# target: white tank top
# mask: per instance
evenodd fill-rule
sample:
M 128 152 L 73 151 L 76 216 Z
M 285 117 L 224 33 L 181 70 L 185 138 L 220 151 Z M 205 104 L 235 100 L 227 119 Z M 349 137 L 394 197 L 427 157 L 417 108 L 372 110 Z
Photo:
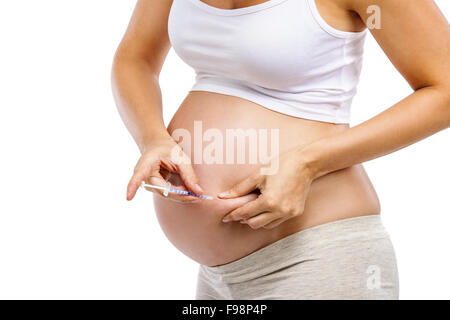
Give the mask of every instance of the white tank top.
M 264 107 L 290 116 L 333 123 L 349 123 L 351 103 L 356 91 L 362 64 L 362 60 L 366 30 L 359 32 L 346 32 L 335 29 L 326 23 L 319 13 L 314 0 L 271 0 L 252 6 L 235 9 L 220 9 L 207 4 L 199 0 L 173 0 L 168 23 L 168 30 L 171 43 L 176 53 L 196 71 L 196 80 L 190 91 L 206 91 L 235 96 L 254 102 Z

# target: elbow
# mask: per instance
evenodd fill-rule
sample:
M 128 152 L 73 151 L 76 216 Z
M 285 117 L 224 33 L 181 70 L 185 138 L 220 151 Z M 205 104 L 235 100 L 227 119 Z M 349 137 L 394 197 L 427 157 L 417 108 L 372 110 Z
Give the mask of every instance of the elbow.
M 120 75 L 124 69 L 124 61 L 121 55 L 120 55 L 117 50 L 114 56 L 111 67 L 110 74 L 111 87 L 114 94 L 114 96 L 116 92 L 118 79 L 120 78 Z
M 450 127 L 450 81 L 444 81 L 428 85 L 422 86 L 418 88 L 415 88 L 415 91 L 423 91 L 428 92 L 431 104 L 435 107 L 435 115 L 436 119 L 439 123 L 439 129 L 446 129 Z
M 450 81 L 447 81 L 440 86 L 440 91 L 442 96 L 444 108 L 446 111 L 445 115 L 446 115 L 447 124 L 446 128 L 449 128 L 450 126 Z
M 112 81 L 120 77 L 125 74 L 134 75 L 142 73 L 153 76 L 158 80 L 161 68 L 157 68 L 147 57 L 141 54 L 132 52 L 128 50 L 119 48 L 114 55 L 112 62 L 111 71 L 111 77 Z
M 446 100 L 447 120 L 447 129 L 450 128 L 450 87 L 448 88 L 447 89 L 446 98 L 445 102 Z
M 139 59 L 133 57 L 130 53 L 123 49 L 124 48 L 119 47 L 116 51 L 113 57 L 110 72 L 110 82 L 113 95 L 116 100 L 117 101 L 120 96 L 120 91 L 127 87 L 127 85 L 132 79 L 136 77 L 136 70 L 139 70 Z
M 111 68 L 111 79 L 113 82 L 117 73 L 120 69 L 123 64 L 124 58 L 124 56 L 120 47 L 119 47 L 114 54 L 112 61 Z
M 438 91 L 439 90 L 442 101 L 443 111 L 442 116 L 443 114 L 443 119 L 445 122 L 445 129 L 450 128 L 450 83 L 447 83 L 437 87 Z
M 119 47 L 116 51 L 113 57 L 111 68 L 111 74 L 112 80 L 119 72 L 120 74 L 121 70 L 126 70 L 128 65 L 132 64 L 134 59 L 133 59 L 131 55 L 127 54 L 124 50 Z
M 129 79 L 140 75 L 138 74 L 143 73 L 153 75 L 159 78 L 159 73 L 155 72 L 148 60 L 140 55 L 132 52 L 129 50 L 119 47 L 115 53 L 113 58 L 110 73 L 111 77 L 111 81 L 113 85 L 121 79 L 125 78 Z

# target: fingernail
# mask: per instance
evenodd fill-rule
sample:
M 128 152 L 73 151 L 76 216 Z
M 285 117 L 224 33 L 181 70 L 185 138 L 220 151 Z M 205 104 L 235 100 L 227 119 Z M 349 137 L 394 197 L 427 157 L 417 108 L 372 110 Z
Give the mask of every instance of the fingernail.
M 223 198 L 229 197 L 230 196 L 230 192 L 223 192 L 219 194 L 218 197 Z
M 242 224 L 246 224 L 248 223 L 244 220 L 241 220 L 240 223 Z
M 225 219 L 224 217 L 222 221 L 225 223 L 229 222 L 231 220 L 227 217 L 225 217 Z

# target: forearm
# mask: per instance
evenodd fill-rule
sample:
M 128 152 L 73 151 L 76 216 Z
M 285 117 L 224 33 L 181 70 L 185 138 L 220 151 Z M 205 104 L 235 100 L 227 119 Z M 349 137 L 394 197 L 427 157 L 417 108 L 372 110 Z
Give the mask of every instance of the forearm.
M 157 72 L 153 71 L 149 64 L 144 60 L 122 57 L 116 57 L 114 61 L 112 73 L 112 83 L 114 96 L 119 113 L 128 130 L 133 137 L 142 154 L 154 140 L 170 137 L 164 125 L 162 113 L 162 99 Z
M 317 141 L 299 150 L 300 157 L 304 159 L 306 165 L 311 171 L 314 178 L 376 158 L 388 154 L 412 144 L 444 129 L 450 127 L 450 105 L 449 92 L 443 88 L 431 87 L 426 87 L 416 91 L 405 99 L 373 118 L 334 136 Z

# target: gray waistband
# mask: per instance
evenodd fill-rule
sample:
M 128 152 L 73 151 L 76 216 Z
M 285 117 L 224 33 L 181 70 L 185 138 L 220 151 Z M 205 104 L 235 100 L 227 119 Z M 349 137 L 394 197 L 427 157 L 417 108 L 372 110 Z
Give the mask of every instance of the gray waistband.
M 314 255 L 323 248 L 328 248 L 342 241 L 382 237 L 386 237 L 388 235 L 382 223 L 380 214 L 357 217 L 339 220 L 309 228 L 295 233 L 279 240 L 248 255 L 242 258 L 227 264 L 213 267 L 201 266 L 206 273 L 211 273 L 220 276 L 221 281 L 231 283 L 244 281 L 248 278 L 255 278 L 259 276 L 273 272 L 280 269 L 288 267 L 293 264 L 310 259 L 314 259 Z

